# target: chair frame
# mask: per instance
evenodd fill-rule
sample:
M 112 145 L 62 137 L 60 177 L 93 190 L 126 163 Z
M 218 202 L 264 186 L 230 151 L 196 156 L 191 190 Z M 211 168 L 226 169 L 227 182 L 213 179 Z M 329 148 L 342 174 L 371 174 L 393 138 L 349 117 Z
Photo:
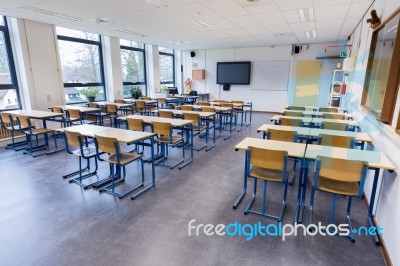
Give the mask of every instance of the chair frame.
M 19 151 L 25 149 L 25 145 L 29 144 L 28 143 L 28 139 L 27 138 L 23 141 L 21 141 L 15 142 L 15 132 L 19 132 L 23 133 L 27 129 L 25 128 L 21 128 L 19 124 L 17 119 L 14 120 L 11 114 L 7 113 L 1 113 L 0 117 L 0 121 L 1 127 L 5 129 L 10 130 L 11 134 L 11 139 L 12 143 L 6 145 L 5 149 L 12 149 L 16 151 Z M 4 121 L 4 117 L 5 118 L 9 119 L 6 121 Z M 16 121 L 17 125 L 14 125 L 14 121 Z M 10 124 L 9 128 L 8 126 L 7 128 L 6 124 Z M 15 126 L 19 127 L 15 129 Z M 26 138 L 26 133 L 25 136 Z
M 319 174 L 321 167 L 321 160 L 317 157 L 315 164 L 314 180 L 311 192 L 309 212 L 309 224 L 313 224 L 313 217 L 314 203 L 315 193 L 318 189 Z M 348 202 L 346 212 L 346 222 L 349 226 L 349 234 L 348 236 L 353 243 L 355 243 L 355 236 L 353 232 L 352 233 L 351 216 L 350 218 L 352 201 L 353 196 L 348 196 Z M 361 199 L 363 196 L 364 188 L 368 167 L 364 164 L 361 175 L 361 179 L 359 182 L 359 189 L 357 197 Z M 337 193 L 335 193 L 324 191 L 325 192 L 333 194 L 332 200 L 332 204 L 331 213 L 329 224 L 334 224 L 335 222 L 336 201 L 337 197 Z

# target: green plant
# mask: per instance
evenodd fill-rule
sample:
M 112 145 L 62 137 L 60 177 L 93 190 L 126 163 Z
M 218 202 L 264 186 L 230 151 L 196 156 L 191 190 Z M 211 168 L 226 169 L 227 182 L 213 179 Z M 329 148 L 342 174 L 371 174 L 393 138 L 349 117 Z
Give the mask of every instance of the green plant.
M 169 91 L 169 90 L 167 86 L 164 86 L 161 88 L 161 92 L 166 93 L 170 92 Z
M 136 85 L 137 86 L 131 86 L 129 90 L 130 94 L 131 94 L 132 98 L 137 99 L 138 99 L 143 96 L 143 94 L 140 86 Z
M 89 97 L 97 97 L 98 93 L 99 95 L 100 89 L 96 87 L 88 87 L 90 88 L 85 88 L 80 91 L 80 95 L 81 94 L 88 98 Z

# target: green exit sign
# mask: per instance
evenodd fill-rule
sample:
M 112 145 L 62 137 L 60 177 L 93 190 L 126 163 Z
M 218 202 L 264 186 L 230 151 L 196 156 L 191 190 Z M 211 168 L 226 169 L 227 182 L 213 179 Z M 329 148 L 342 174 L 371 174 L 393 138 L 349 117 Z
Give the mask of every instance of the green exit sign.
M 347 53 L 345 51 L 341 51 L 340 53 L 340 57 L 345 58 L 343 57 L 347 57 Z

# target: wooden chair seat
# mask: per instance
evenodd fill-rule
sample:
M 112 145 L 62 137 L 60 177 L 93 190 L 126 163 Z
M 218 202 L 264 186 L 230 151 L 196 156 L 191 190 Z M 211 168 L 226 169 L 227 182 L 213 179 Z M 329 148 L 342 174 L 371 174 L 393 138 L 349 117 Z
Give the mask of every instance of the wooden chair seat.
M 154 141 L 162 143 L 174 144 L 179 142 L 183 140 L 183 137 L 176 136 L 172 136 L 172 143 L 171 141 L 171 137 L 166 135 L 163 135 L 159 137 Z
M 121 165 L 125 165 L 130 163 L 143 156 L 137 154 L 126 152 L 120 152 L 119 155 L 120 163 Z M 116 154 L 111 154 L 109 157 L 104 159 L 106 161 L 113 164 L 117 164 L 117 158 Z
M 14 125 L 12 128 L 12 126 L 4 127 L 8 130 L 25 130 L 29 128 L 27 127 L 26 127 L 18 125 Z
M 278 170 L 273 170 L 255 166 L 253 166 L 250 172 L 250 176 L 256 178 L 269 181 L 278 182 L 282 182 L 282 171 Z M 289 173 L 287 170 L 287 175 L 288 177 Z
M 350 195 L 354 196 L 358 195 L 359 191 L 359 187 L 357 182 L 350 182 L 338 181 L 323 177 L 320 173 L 320 176 L 318 182 L 318 189 L 328 192 L 344 195 Z
M 86 157 L 91 157 L 96 155 L 97 154 L 96 149 L 94 146 L 87 146 L 89 147 L 84 147 L 82 148 L 83 154 Z M 81 150 L 79 149 L 75 149 L 77 150 L 72 151 L 72 153 L 78 156 L 82 156 Z
M 199 126 L 197 125 L 199 124 L 195 124 L 195 126 L 193 123 L 193 130 L 196 131 L 201 131 L 206 129 L 207 127 L 203 125 Z

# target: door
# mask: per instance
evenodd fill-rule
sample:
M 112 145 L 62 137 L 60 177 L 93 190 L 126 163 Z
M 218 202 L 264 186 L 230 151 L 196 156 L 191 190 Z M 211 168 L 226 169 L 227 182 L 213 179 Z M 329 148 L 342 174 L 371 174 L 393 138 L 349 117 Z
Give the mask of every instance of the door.
M 316 106 L 318 98 L 318 86 L 320 77 L 321 67 L 321 62 L 316 60 L 310 61 L 297 61 L 296 81 L 295 79 L 296 85 L 296 90 L 295 105 L 304 106 Z

